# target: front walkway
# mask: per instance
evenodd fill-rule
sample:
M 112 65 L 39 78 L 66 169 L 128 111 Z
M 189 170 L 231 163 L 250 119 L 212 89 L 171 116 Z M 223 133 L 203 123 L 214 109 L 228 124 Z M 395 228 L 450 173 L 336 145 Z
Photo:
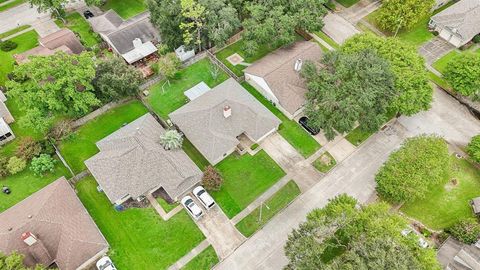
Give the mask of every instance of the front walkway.
M 455 49 L 455 47 L 454 46 L 438 36 L 433 39 L 427 42 L 421 46 L 418 50 L 419 54 L 423 56 L 425 59 L 427 64 L 430 65 L 432 64 L 446 54 Z
M 147 194 L 146 197 L 152 206 L 162 218 L 165 221 L 169 220 L 172 217 L 182 210 L 184 208 L 180 205 L 179 205 L 167 213 L 161 206 L 158 202 L 153 196 L 152 194 Z
M 210 244 L 207 240 L 203 240 L 199 245 L 194 248 L 187 254 L 180 259 L 174 264 L 169 267 L 168 270 L 178 270 L 184 267 L 189 262 L 199 254 L 203 251 L 210 246 Z

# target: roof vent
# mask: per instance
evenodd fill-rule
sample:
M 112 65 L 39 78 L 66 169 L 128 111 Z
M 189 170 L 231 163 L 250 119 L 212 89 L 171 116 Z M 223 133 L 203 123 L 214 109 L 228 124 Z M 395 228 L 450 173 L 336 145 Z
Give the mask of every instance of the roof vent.
M 38 242 L 36 241 L 38 240 L 36 236 L 30 232 L 26 232 L 22 234 L 21 238 L 24 242 L 25 243 L 29 246 L 31 246 Z
M 298 72 L 301 70 L 303 63 L 302 59 L 298 59 L 295 61 L 294 70 Z
M 134 48 L 138 48 L 139 47 L 143 44 L 140 38 L 136 38 L 133 40 L 133 44 Z
M 225 105 L 223 109 L 223 112 L 224 118 L 229 118 L 231 116 L 232 112 L 231 107 L 229 105 Z

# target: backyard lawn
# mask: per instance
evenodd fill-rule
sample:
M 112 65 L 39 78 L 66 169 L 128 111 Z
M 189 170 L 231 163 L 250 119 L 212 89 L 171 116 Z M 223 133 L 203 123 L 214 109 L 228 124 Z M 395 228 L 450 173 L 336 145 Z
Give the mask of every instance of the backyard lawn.
M 43 177 L 37 176 L 29 169 L 29 164 L 24 171 L 14 175 L 8 176 L 5 178 L 0 178 L 0 185 L 8 186 L 11 190 L 11 194 L 7 195 L 0 193 L 0 212 L 2 212 L 8 208 L 12 206 L 34 193 L 62 176 L 70 177 L 70 173 L 68 171 L 58 159 L 55 168 L 55 172 L 47 174 Z
M 66 16 L 67 23 L 65 24 L 60 20 L 56 20 L 55 23 L 61 28 L 66 27 L 74 32 L 79 35 L 83 45 L 87 47 L 92 47 L 97 44 L 101 41 L 99 36 L 92 30 L 88 22 L 84 18 L 83 16 L 76 12 L 75 12 Z
M 118 13 L 123 19 L 127 19 L 143 12 L 147 9 L 146 4 L 144 0 L 106 0 L 105 4 L 101 6 L 102 11 L 107 11 L 111 9 L 112 9 Z
M 158 214 L 151 208 L 134 208 L 119 212 L 115 211 L 112 205 L 105 195 L 96 191 L 97 184 L 92 177 L 87 177 L 76 184 L 78 196 L 111 246 L 109 254 L 113 261 L 119 269 L 137 269 L 141 270 L 152 269 L 166 269 L 200 243 L 205 238 L 187 213 L 183 210 L 167 221 L 163 221 Z
M 195 257 L 187 264 L 181 269 L 183 270 L 203 270 L 212 269 L 218 262 L 219 261 L 215 251 L 213 247 L 211 245 Z
M 336 165 L 336 161 L 332 155 L 328 152 L 324 152 L 319 158 L 313 162 L 313 166 L 319 171 L 325 173 L 329 171 Z
M 86 169 L 84 161 L 96 154 L 98 150 L 95 144 L 96 142 L 117 130 L 121 128 L 123 124 L 132 122 L 134 120 L 147 113 L 147 110 L 140 101 L 135 100 L 115 108 L 92 120 L 87 123 L 74 132 L 71 136 L 60 143 L 59 147 L 62 154 L 65 159 L 74 172 L 78 173 Z
M 228 78 L 227 74 L 221 71 L 221 72 L 215 80 L 210 73 L 212 65 L 209 59 L 203 59 L 177 73 L 175 79 L 170 80 L 170 85 L 164 83 L 167 81 L 162 81 L 154 85 L 150 89 L 150 96 L 148 97 L 148 101 L 157 114 L 164 119 L 168 119 L 168 114 L 181 107 L 189 101 L 184 94 L 184 92 L 202 81 L 212 88 L 224 81 Z M 164 89 L 162 91 L 162 85 L 164 85 Z
M 432 229 L 438 230 L 447 228 L 463 218 L 469 217 L 473 217 L 472 209 L 468 201 L 474 198 L 480 196 L 480 170 L 475 167 L 467 161 L 463 159 L 458 159 L 452 156 L 452 171 L 451 179 L 456 179 L 458 183 L 455 184 L 450 181 L 444 186 L 439 186 L 433 189 L 427 194 L 425 199 L 407 203 L 402 206 L 401 211 L 413 218 L 417 219 Z
M 279 128 L 279 132 L 303 157 L 308 157 L 317 151 L 321 146 L 313 137 L 309 134 L 295 121 L 289 119 L 253 87 L 245 81 L 242 85 L 248 91 L 255 97 L 266 107 L 282 121 L 282 123 Z
M 7 79 L 7 74 L 13 71 L 15 61 L 13 57 L 14 54 L 18 54 L 33 48 L 38 45 L 38 37 L 37 33 L 33 30 L 32 30 L 11 39 L 10 40 L 18 44 L 18 47 L 12 51 L 6 52 L 0 50 L 0 86 L 5 84 L 5 82 Z
M 239 222 L 236 226 L 237 228 L 244 236 L 249 237 L 262 227 L 272 218 L 280 211 L 283 209 L 297 197 L 301 192 L 296 183 L 291 179 L 287 184 L 278 191 L 270 198 L 265 202 L 260 212 L 260 206 L 251 213 Z M 261 220 L 260 218 L 260 214 L 261 212 Z
M 233 217 L 246 207 L 259 196 L 284 176 L 285 172 L 270 158 L 266 152 L 262 150 L 253 156 L 246 154 L 242 156 L 235 153 L 232 154 L 216 165 L 224 180 L 220 190 L 221 191 L 211 192 L 212 195 L 228 217 L 231 218 Z

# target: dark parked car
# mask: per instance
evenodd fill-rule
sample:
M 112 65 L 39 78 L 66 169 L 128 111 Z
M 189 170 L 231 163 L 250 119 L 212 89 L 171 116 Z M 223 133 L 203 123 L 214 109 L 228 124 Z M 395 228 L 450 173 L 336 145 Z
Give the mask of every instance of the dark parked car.
M 299 119 L 299 121 L 300 125 L 304 128 L 312 135 L 317 135 L 320 131 L 320 129 L 316 129 L 309 126 L 308 125 L 308 118 L 305 116 L 304 116 Z
M 87 19 L 94 17 L 94 14 L 89 10 L 85 10 L 87 11 L 83 12 L 84 17 Z

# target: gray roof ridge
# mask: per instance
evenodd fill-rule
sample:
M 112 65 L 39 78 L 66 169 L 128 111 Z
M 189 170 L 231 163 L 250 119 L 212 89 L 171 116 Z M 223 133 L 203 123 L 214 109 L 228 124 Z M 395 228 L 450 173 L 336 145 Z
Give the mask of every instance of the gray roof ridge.
M 141 18 L 141 19 L 136 21 L 131 19 L 136 18 L 134 17 L 127 20 L 123 20 L 122 24 L 119 27 L 112 31 L 106 34 L 107 37 L 133 26 L 134 26 L 139 23 L 149 19 L 149 17 Z M 141 15 L 140 13 L 139 15 Z

